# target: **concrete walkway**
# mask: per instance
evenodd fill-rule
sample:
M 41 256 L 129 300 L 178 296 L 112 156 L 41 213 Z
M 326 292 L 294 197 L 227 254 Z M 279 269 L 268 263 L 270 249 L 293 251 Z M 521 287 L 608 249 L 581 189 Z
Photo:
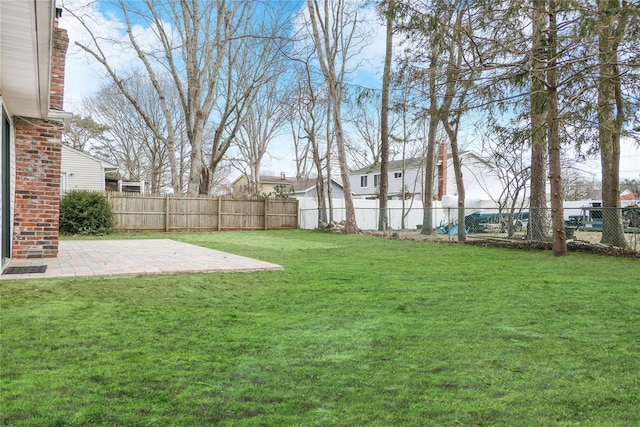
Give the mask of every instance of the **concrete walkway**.
M 54 258 L 11 260 L 9 267 L 47 265 L 46 273 L 16 274 L 2 274 L 1 279 L 42 278 L 157 274 L 228 272 L 246 272 L 276 270 L 283 270 L 282 266 L 167 239 L 156 239 L 152 240 L 130 240 L 60 241 L 58 257 Z

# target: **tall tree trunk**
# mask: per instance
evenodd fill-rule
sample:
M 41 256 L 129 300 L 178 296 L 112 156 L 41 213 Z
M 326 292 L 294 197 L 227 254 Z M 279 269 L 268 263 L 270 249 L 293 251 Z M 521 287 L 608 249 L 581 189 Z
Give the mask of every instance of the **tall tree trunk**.
M 316 186 L 318 206 L 318 224 L 319 228 L 323 223 L 328 223 L 327 218 L 326 199 L 324 183 L 322 175 L 318 175 L 316 179 Z M 331 183 L 328 184 L 331 185 Z
M 334 97 L 333 114 L 336 143 L 338 154 L 338 160 L 343 184 L 345 204 L 345 219 L 346 225 L 345 230 L 347 234 L 354 234 L 358 232 L 356 221 L 355 210 L 353 202 L 351 186 L 349 178 L 349 172 L 344 144 L 344 137 L 341 119 L 341 101 Z
M 203 145 L 202 136 L 202 132 L 196 132 L 192 129 L 187 129 L 187 135 L 191 144 L 190 169 L 188 181 L 187 193 L 191 195 L 201 194 L 204 189 L 208 192 L 209 171 L 204 159 L 202 147 Z
M 386 41 L 382 84 L 381 105 L 381 167 L 380 178 L 379 219 L 378 230 L 382 231 L 386 231 L 388 225 L 387 210 L 388 190 L 389 140 L 389 89 L 391 77 L 392 44 L 393 34 L 393 24 L 394 0 L 388 0 L 385 13 L 386 21 Z
M 436 86 L 436 75 L 437 53 L 434 48 L 432 50 L 429 74 L 429 95 L 430 99 L 429 112 L 429 125 L 427 141 L 426 158 L 423 192 L 423 221 L 421 234 L 428 235 L 433 235 L 433 192 L 436 163 L 435 154 L 437 129 L 439 120 L 439 113 L 437 105 Z
M 316 139 L 315 134 L 309 134 L 308 136 L 312 151 L 313 157 L 313 162 L 315 166 L 317 175 L 316 180 L 316 185 L 318 208 L 318 226 L 320 227 L 322 223 L 328 223 L 327 217 L 325 188 L 322 167 L 322 161 Z M 328 185 L 331 186 L 331 182 L 329 181 Z
M 551 191 L 551 212 L 553 232 L 553 251 L 555 256 L 564 256 L 567 252 L 563 207 L 564 202 L 561 171 L 561 156 L 559 130 L 559 116 L 557 82 L 557 38 L 558 32 L 556 19 L 557 17 L 556 0 L 549 0 L 549 7 L 548 14 L 549 20 L 548 43 L 547 90 L 547 115 L 549 162 L 549 175 Z
M 331 157 L 332 153 L 331 122 L 330 118 L 331 116 L 331 105 L 327 105 L 326 130 L 326 144 L 327 144 L 325 156 L 326 164 L 326 174 L 327 180 L 330 184 L 332 178 L 332 161 Z M 329 222 L 333 221 L 334 219 L 333 199 L 332 186 L 330 185 L 327 187 L 327 191 L 329 214 Z M 344 186 L 343 189 L 344 192 Z
M 260 164 L 261 163 L 258 162 L 250 164 L 250 168 L 252 189 L 253 195 L 259 195 L 260 191 L 260 184 L 261 186 L 260 179 Z
M 407 190 L 406 179 L 406 146 L 407 142 L 406 119 L 406 111 L 403 111 L 402 114 L 403 130 L 402 145 L 402 159 L 401 194 L 402 200 L 401 223 L 401 229 L 406 229 L 406 218 L 407 214 L 406 209 Z
M 205 194 L 209 194 L 209 184 L 211 181 L 210 169 L 206 163 L 203 152 L 203 129 L 198 129 L 196 125 L 191 125 L 187 130 L 187 136 L 191 144 L 190 166 L 187 187 L 187 194 L 192 195 Z
M 315 0 L 306 0 L 311 23 L 313 40 L 316 48 L 318 61 L 328 87 L 328 99 L 332 114 L 335 138 L 343 188 L 344 189 L 346 234 L 354 234 L 358 232 L 353 201 L 344 141 L 344 134 L 342 124 L 341 108 L 344 91 L 343 85 L 348 51 L 352 41 L 357 21 L 356 17 L 348 26 L 344 24 L 347 20 L 346 2 L 340 1 L 335 4 L 325 0 L 321 8 Z
M 619 173 L 620 153 L 620 136 L 624 119 L 624 110 L 621 87 L 620 74 L 618 68 L 618 49 L 626 24 L 626 17 L 621 13 L 619 1 L 609 0 L 598 0 L 599 26 L 599 63 L 600 73 L 598 81 L 598 122 L 599 144 L 601 156 L 602 178 L 603 229 L 601 242 L 623 248 L 627 246 L 622 220 L 619 185 L 620 179 Z
M 462 21 L 463 13 L 458 10 L 453 36 L 455 44 L 449 47 L 449 58 L 447 66 L 445 95 L 439 113 L 439 117 L 447 135 L 451 146 L 452 155 L 452 159 L 456 181 L 456 187 L 458 195 L 457 209 L 458 215 L 458 241 L 466 241 L 465 218 L 465 188 L 463 179 L 462 168 L 457 136 L 458 136 L 458 126 L 467 89 L 460 86 L 460 72 L 463 60 L 463 47 L 460 43 L 459 35 L 462 33 Z M 457 91 L 459 105 L 457 110 L 452 113 L 451 108 Z
M 547 145 L 545 129 L 545 116 L 546 104 L 545 85 L 544 30 L 546 19 L 545 0 L 533 0 L 533 24 L 531 66 L 531 93 L 530 97 L 531 131 L 531 182 L 530 217 L 527 229 L 528 238 L 532 240 L 548 240 L 547 223 L 546 186 L 547 166 Z
M 326 188 L 327 192 L 328 210 L 328 221 L 330 222 L 334 220 L 333 194 L 333 188 L 330 183 Z M 327 170 L 326 175 L 327 182 L 331 183 L 332 181 L 331 161 L 329 152 L 327 154 L 327 162 L 326 166 Z
M 449 123 L 445 123 L 444 127 L 450 141 L 454 171 L 456 182 L 456 188 L 458 195 L 457 209 L 458 215 L 458 241 L 466 241 L 465 218 L 465 198 L 466 196 L 463 178 L 462 167 L 460 155 L 457 138 L 457 133 Z

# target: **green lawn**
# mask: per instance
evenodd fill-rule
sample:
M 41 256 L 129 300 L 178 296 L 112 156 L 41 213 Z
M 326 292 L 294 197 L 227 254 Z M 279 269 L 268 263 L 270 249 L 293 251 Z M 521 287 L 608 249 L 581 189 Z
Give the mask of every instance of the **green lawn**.
M 551 253 L 413 242 L 295 230 L 245 233 L 145 235 L 179 240 L 278 263 L 286 268 L 280 272 L 11 281 L 0 281 L 1 425 L 34 426 L 211 426 L 215 425 L 378 426 L 550 426 L 640 426 L 640 260 L 576 254 L 554 259 Z M 136 238 L 129 233 L 115 238 Z

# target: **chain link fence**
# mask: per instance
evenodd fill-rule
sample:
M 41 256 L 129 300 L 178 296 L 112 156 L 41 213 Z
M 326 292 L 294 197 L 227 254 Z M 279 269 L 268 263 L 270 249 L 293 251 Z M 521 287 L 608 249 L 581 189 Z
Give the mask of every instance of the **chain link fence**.
M 640 207 L 634 205 L 622 208 L 585 207 L 564 209 L 563 216 L 567 241 L 616 246 L 640 253 Z M 464 211 L 466 237 L 470 239 L 492 239 L 550 241 L 553 233 L 551 226 L 551 209 L 518 209 L 510 210 L 469 208 Z M 401 238 L 424 238 L 422 233 L 424 213 L 422 208 L 403 209 L 391 208 L 387 210 L 387 227 L 383 234 Z M 458 240 L 459 221 L 457 208 L 433 208 L 431 214 L 433 232 L 430 238 L 454 241 Z M 317 209 L 300 209 L 300 227 L 309 229 L 324 228 L 331 228 L 330 222 L 338 223 L 344 219 L 344 208 L 333 209 L 333 215 L 327 214 L 321 217 L 326 220 L 320 223 Z M 356 222 L 361 230 L 379 234 L 380 210 L 375 208 L 355 208 Z

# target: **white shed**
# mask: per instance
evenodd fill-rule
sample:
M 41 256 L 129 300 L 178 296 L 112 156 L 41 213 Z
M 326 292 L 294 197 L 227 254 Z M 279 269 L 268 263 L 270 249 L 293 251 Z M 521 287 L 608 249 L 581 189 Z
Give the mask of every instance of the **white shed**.
M 83 152 L 63 144 L 62 149 L 61 176 L 61 192 L 76 190 L 105 191 L 105 173 L 117 170 L 117 166 L 109 162 L 102 160 Z

